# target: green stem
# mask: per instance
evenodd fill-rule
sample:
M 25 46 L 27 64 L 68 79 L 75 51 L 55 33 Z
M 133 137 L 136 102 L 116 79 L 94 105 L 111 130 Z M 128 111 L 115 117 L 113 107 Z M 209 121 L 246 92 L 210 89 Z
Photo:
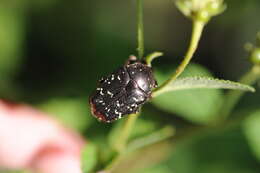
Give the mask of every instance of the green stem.
M 154 97 L 160 94 L 164 91 L 164 88 L 171 83 L 184 71 L 186 67 L 189 63 L 195 52 L 198 46 L 199 41 L 201 37 L 205 23 L 204 22 L 195 20 L 193 23 L 192 34 L 190 44 L 186 54 L 184 57 L 183 61 L 181 63 L 177 68 L 177 69 L 173 75 L 165 82 L 159 87 L 153 91 L 153 96 Z
M 143 21 L 143 0 L 137 0 L 137 28 L 138 52 L 139 58 L 142 58 L 144 53 L 144 40 Z M 129 114 L 128 118 L 123 126 L 123 128 L 121 133 L 119 136 L 117 144 L 119 151 L 123 151 L 125 148 L 125 146 L 129 137 L 135 122 L 138 116 L 134 114 L 130 115 Z
M 115 145 L 116 148 L 119 153 L 117 155 L 106 167 L 104 171 L 111 172 L 120 160 L 120 159 L 123 155 L 127 143 L 130 135 L 134 126 L 136 120 L 138 116 L 138 114 L 132 114 L 131 116 L 130 114 L 123 125 L 122 129 L 118 137 L 118 139 Z M 140 60 L 143 57 L 144 53 L 144 35 L 143 16 L 143 0 L 137 0 L 137 46 L 138 56 Z
M 175 129 L 171 126 L 167 126 L 163 128 L 144 137 L 139 138 L 132 141 L 128 145 L 127 150 L 126 148 L 125 153 L 130 153 L 137 150 L 153 144 L 167 139 L 174 136 L 175 132 Z
M 143 21 L 143 0 L 137 0 L 137 33 L 138 49 L 138 54 L 139 58 L 142 58 L 144 53 L 144 40 Z M 116 146 L 119 152 L 122 152 L 125 148 L 125 146 L 129 137 L 135 122 L 138 116 L 134 114 L 130 115 L 129 115 L 118 138 L 118 142 L 117 142 Z
M 101 172 L 107 173 L 111 173 L 115 168 L 121 160 L 122 156 L 123 155 L 117 155 L 105 168 L 104 170 L 100 171 Z
M 124 154 L 125 149 L 128 141 L 128 139 L 130 135 L 136 120 L 138 116 L 138 114 L 130 114 L 132 115 L 128 115 L 128 118 L 124 123 L 122 127 L 123 127 L 120 133 L 116 143 L 115 144 L 116 149 L 118 152 L 118 153 L 112 161 L 106 166 L 104 170 L 108 172 L 111 172 L 116 166 L 120 161 Z
M 143 0 L 137 0 L 137 40 L 138 44 L 137 42 L 138 47 L 137 49 L 138 53 L 138 57 L 141 59 L 143 57 L 144 53 L 144 33 L 143 16 Z
M 220 112 L 220 117 L 221 115 L 220 121 L 222 121 L 228 118 L 233 109 L 245 92 L 237 90 L 232 90 L 228 92 L 226 96 L 225 102 L 224 102 Z M 260 66 L 254 65 L 256 66 L 253 66 L 249 72 L 248 72 L 243 76 L 241 78 L 239 82 L 245 84 L 249 85 L 253 85 L 260 77 Z
M 159 57 L 164 55 L 163 54 L 162 52 L 154 52 L 150 54 L 145 58 L 145 60 L 146 64 L 151 67 L 153 65 L 151 64 L 154 59 Z
M 167 126 L 147 136 L 136 139 L 127 145 L 127 148 L 123 150 L 110 162 L 105 169 L 105 171 L 112 172 L 120 162 L 120 161 L 124 159 L 128 154 L 151 145 L 158 143 L 172 137 L 175 133 L 175 129 L 171 126 Z
M 129 137 L 130 135 L 136 120 L 138 116 L 138 114 L 130 114 L 132 115 L 128 115 L 128 117 L 124 123 L 122 127 L 121 131 L 119 135 L 116 144 L 115 142 L 115 146 L 118 152 L 120 153 L 124 151 Z

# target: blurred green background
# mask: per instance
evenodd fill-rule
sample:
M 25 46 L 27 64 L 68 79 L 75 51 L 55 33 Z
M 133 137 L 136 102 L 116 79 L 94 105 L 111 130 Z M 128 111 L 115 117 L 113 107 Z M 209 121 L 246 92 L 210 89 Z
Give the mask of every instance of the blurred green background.
M 107 74 L 125 62 L 129 55 L 136 54 L 136 12 L 134 0 L 79 0 L 75 1 L 67 0 L 0 0 L 0 94 L 1 98 L 33 105 L 57 118 L 66 125 L 78 131 L 88 139 L 102 148 L 105 154 L 110 129 L 118 123 L 110 124 L 102 124 L 92 118 L 89 111 L 88 98 L 100 77 Z M 137 173 L 169 173 L 173 172 L 180 173 L 260 173 L 260 91 L 245 95 L 236 108 L 236 112 L 247 111 L 248 118 L 244 121 L 229 128 L 223 128 L 182 140 L 173 139 L 170 143 L 162 143 L 144 151 L 148 157 L 137 157 L 133 155 L 129 162 L 118 167 L 118 172 L 125 171 Z M 198 49 L 191 65 L 184 75 L 208 75 L 231 80 L 236 80 L 250 68 L 246 53 L 243 48 L 245 42 L 254 41 L 256 32 L 260 29 L 260 0 L 225 0 L 229 8 L 221 15 L 213 18 L 207 26 L 204 32 Z M 178 134 L 188 128 L 207 123 L 215 117 L 224 97 L 222 91 L 212 90 L 194 90 L 190 91 L 172 93 L 156 98 L 152 104 L 146 104 L 143 109 L 143 113 L 136 124 L 133 138 L 148 134 L 165 125 L 175 126 Z M 156 51 L 163 51 L 165 56 L 154 61 L 155 72 L 159 82 L 166 79 L 180 61 L 188 45 L 192 23 L 178 11 L 170 0 L 145 0 L 145 14 L 144 18 L 145 28 L 145 40 L 146 54 Z M 255 88 L 259 91 L 259 83 Z

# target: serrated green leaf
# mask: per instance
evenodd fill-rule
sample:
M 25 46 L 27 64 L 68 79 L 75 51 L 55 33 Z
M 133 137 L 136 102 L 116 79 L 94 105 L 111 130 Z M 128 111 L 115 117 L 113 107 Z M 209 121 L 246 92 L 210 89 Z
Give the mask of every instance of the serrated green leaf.
M 243 127 L 246 137 L 251 148 L 256 157 L 260 160 L 260 135 L 259 137 L 260 131 L 260 110 L 257 111 L 250 115 L 249 116 L 245 121 Z
M 83 173 L 90 173 L 95 167 L 97 163 L 98 158 L 97 153 L 97 148 L 94 144 L 90 143 L 89 144 L 88 142 L 82 151 L 81 158 L 81 162 Z
M 254 92 L 255 90 L 253 87 L 243 84 L 240 83 L 227 80 L 213 79 L 215 78 L 205 77 L 199 77 L 195 76 L 197 77 L 191 77 L 179 78 L 171 83 L 166 87 L 165 87 L 161 93 L 166 92 L 179 90 L 194 89 L 204 88 L 205 89 L 233 89 L 238 90 L 249 91 Z
M 218 111 L 222 103 L 223 95 L 221 90 L 212 89 L 208 90 L 202 89 L 198 89 L 194 90 L 181 90 L 160 95 L 160 96 L 153 98 L 152 103 L 160 109 L 172 113 L 175 115 L 182 117 L 190 121 L 197 123 L 206 123 L 210 121 L 215 119 Z M 194 64 L 190 64 L 184 72 L 180 77 L 185 77 L 194 75 L 195 76 L 203 76 L 212 77 L 212 75 L 203 67 L 199 65 Z M 166 66 L 162 68 L 157 70 L 155 68 L 155 76 L 159 84 L 159 85 L 169 78 L 169 76 L 176 70 L 172 68 L 168 71 Z

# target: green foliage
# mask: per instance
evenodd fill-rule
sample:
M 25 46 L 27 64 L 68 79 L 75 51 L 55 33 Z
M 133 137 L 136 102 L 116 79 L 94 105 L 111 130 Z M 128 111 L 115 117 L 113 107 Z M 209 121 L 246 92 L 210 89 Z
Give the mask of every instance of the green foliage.
M 227 130 L 222 130 L 212 131 L 206 135 L 202 135 L 195 137 L 189 137 L 184 140 L 180 143 L 176 144 L 171 144 L 173 149 L 168 160 L 162 162 L 149 168 L 143 169 L 133 173 L 147 173 L 151 172 L 170 173 L 174 172 L 179 173 L 191 173 L 193 172 L 208 173 L 256 173 L 260 170 L 254 168 L 258 163 L 253 159 L 248 151 L 249 149 L 241 131 L 238 127 Z
M 167 126 L 163 128 L 147 135 L 144 137 L 139 138 L 135 140 L 132 140 L 127 147 L 126 151 L 124 152 L 131 152 L 136 150 L 153 144 L 167 139 L 171 137 L 173 137 L 174 133 L 175 133 L 175 129 L 174 128 L 170 126 Z
M 248 117 L 243 124 L 243 128 L 247 139 L 250 146 L 255 156 L 260 160 L 260 125 L 260 110 L 257 110 L 257 111 L 248 116 Z
M 161 95 L 153 99 L 151 102 L 159 108 L 164 110 L 175 114 L 193 122 L 200 123 L 206 123 L 214 119 L 214 116 L 220 107 L 221 103 L 222 103 L 223 95 L 221 91 L 212 89 L 213 90 L 197 89 L 192 90 L 187 90 L 170 92 Z M 192 75 L 212 77 L 211 76 L 210 72 L 203 67 L 195 64 L 191 64 L 181 76 L 182 77 L 190 76 Z M 158 80 L 159 85 L 168 78 L 168 76 L 175 70 L 173 69 L 167 72 L 160 70 L 155 70 L 156 77 Z
M 131 139 L 132 139 L 146 135 L 150 134 L 151 133 L 155 130 L 156 130 L 158 126 L 157 127 L 156 122 L 152 121 L 146 120 L 139 118 L 140 119 L 136 122 L 135 127 L 132 132 L 130 138 Z M 108 136 L 108 140 L 111 147 L 115 149 L 116 149 L 117 146 L 114 145 L 117 143 L 119 134 L 121 133 L 122 126 L 124 125 L 124 121 L 126 121 L 126 119 L 121 121 L 120 121 L 115 124 L 110 132 Z M 130 115 L 128 116 L 132 116 L 134 115 Z
M 134 173 L 139 170 L 159 164 L 168 157 L 171 152 L 172 148 L 172 146 L 169 142 L 165 141 L 163 142 L 154 144 L 143 148 L 135 152 L 130 153 L 123 157 L 122 161 L 118 164 L 117 164 L 115 168 L 112 172 L 115 173 L 122 173 L 120 172 L 129 173 Z
M 18 9 L 14 11 L 11 6 L 0 1 L 0 95 L 6 97 L 10 97 L 14 98 L 18 96 L 18 91 L 12 83 L 14 77 L 17 73 L 21 64 L 21 60 L 23 51 L 23 45 L 25 34 L 25 20 L 22 6 Z
M 251 87 L 232 82 L 212 79 L 213 75 L 205 67 L 214 70 L 214 75 L 237 79 L 244 71 L 248 71 L 249 80 L 244 80 L 244 84 L 254 84 L 259 77 L 259 59 L 260 34 L 255 46 L 251 44 L 248 59 L 257 67 L 258 72 L 246 69 L 242 53 L 239 48 L 243 43 L 246 37 L 250 37 L 260 26 L 258 20 L 251 16 L 257 16 L 260 8 L 258 0 L 246 1 L 227 1 L 231 8 L 205 31 L 206 36 L 200 39 L 206 23 L 214 16 L 223 12 L 226 6 L 223 0 L 174 0 L 177 8 L 194 23 L 199 22 L 201 28 L 192 30 L 191 42 L 187 52 L 182 51 L 187 47 L 189 25 L 180 17 L 179 13 L 172 12 L 172 2 L 155 0 L 142 4 L 141 0 L 136 1 L 140 6 L 136 11 L 131 8 L 133 1 L 79 1 L 43 0 L 34 1 L 22 0 L 5 0 L 0 2 L 0 92 L 1 96 L 8 99 L 32 104 L 57 119 L 66 126 L 72 128 L 83 136 L 88 142 L 82 152 L 82 168 L 85 173 L 90 173 L 106 167 L 112 163 L 113 169 L 112 173 L 221 173 L 259 173 L 260 147 L 259 134 L 260 114 L 259 110 L 247 115 L 247 108 L 258 108 L 259 92 L 245 96 L 242 104 L 237 104 L 242 95 L 242 91 L 237 93 L 221 91 L 214 88 L 225 88 L 253 90 Z M 176 74 L 173 64 L 179 64 L 173 56 L 184 55 L 184 59 L 189 57 L 182 67 L 184 73 L 174 78 L 164 89 L 167 93 L 163 91 L 151 100 L 153 105 L 146 104 L 142 109 L 137 121 L 129 128 L 130 135 L 124 139 L 126 146 L 121 155 L 115 152 L 118 140 L 128 116 L 112 124 L 106 124 L 96 121 L 90 114 L 87 95 L 92 92 L 98 78 L 123 64 L 129 55 L 135 53 L 135 46 L 141 59 L 146 50 L 163 50 L 166 56 L 158 59 L 153 64 L 158 81 L 160 85 Z M 150 67 L 153 59 L 161 56 L 162 52 L 155 52 L 144 59 Z M 204 64 L 205 68 L 199 65 L 189 63 L 198 46 L 200 50 L 195 58 L 196 62 Z M 229 115 L 224 116 L 226 121 L 215 122 L 213 127 L 208 124 L 222 116 L 221 110 Z M 243 119 L 236 114 L 241 112 L 249 117 L 243 122 L 242 131 L 240 126 Z M 138 17 L 138 31 L 134 32 L 136 18 Z M 135 36 L 138 32 L 138 46 L 135 45 Z M 143 25 L 143 17 L 147 26 L 144 34 Z M 147 35 L 147 43 L 144 47 L 144 35 Z M 171 15 L 171 21 L 179 23 L 169 24 L 169 15 Z M 225 128 L 234 124 L 239 125 L 234 128 Z M 144 17 L 142 5 L 147 9 Z M 8 171 L 23 173 L 28 171 Z M 235 105 L 240 109 L 234 112 Z M 164 68 L 155 68 L 161 64 Z M 0 172 L 9 172 L 0 168 Z M 213 88 L 208 91 L 204 88 Z M 254 106 L 250 104 L 255 100 Z M 92 7 L 98 7 L 94 11 Z M 134 13 L 139 10 L 138 15 Z
M 81 162 L 83 173 L 90 173 L 94 169 L 96 165 L 98 160 L 97 149 L 95 145 L 91 143 L 87 143 L 83 150 L 82 151 L 81 158 Z
M 12 9 L 5 6 L 0 6 L 0 27 L 1 25 L 0 34 L 0 48 L 1 46 L 0 53 L 0 72 L 1 78 L 7 76 L 12 75 L 16 72 L 18 67 L 20 63 L 21 54 L 23 38 L 24 36 L 24 18 L 23 14 L 21 10 L 18 10 L 14 12 Z
M 247 91 L 255 92 L 255 90 L 253 87 L 236 82 L 225 80 L 216 79 L 207 77 L 201 77 L 195 76 L 197 77 L 188 77 L 176 79 L 176 80 L 170 83 L 165 87 L 161 93 L 172 91 L 180 90 L 195 89 L 201 89 L 199 88 L 206 89 L 231 89 Z
M 41 109 L 46 112 L 53 116 L 59 120 L 65 125 L 69 127 L 73 128 L 79 131 L 82 131 L 89 127 L 93 121 L 94 120 L 90 114 L 90 110 L 88 104 L 85 103 L 88 102 L 84 99 L 69 98 L 71 99 L 65 98 L 60 98 L 54 99 L 54 98 L 41 105 L 40 106 Z

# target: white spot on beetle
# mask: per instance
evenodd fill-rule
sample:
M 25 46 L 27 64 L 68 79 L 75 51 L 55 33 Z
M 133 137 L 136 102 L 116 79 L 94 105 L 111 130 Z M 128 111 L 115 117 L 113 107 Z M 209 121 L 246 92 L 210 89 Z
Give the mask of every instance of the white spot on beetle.
M 114 112 L 116 112 L 114 113 L 118 115 L 119 114 L 120 114 L 117 110 L 116 108 Z
M 128 106 L 127 106 L 127 109 L 130 111 L 134 110 L 130 107 Z
M 100 92 L 100 95 L 104 96 L 102 95 L 104 95 L 103 90 L 100 90 L 99 94 Z
M 113 93 L 112 93 L 109 91 L 107 91 L 107 94 L 111 96 L 111 99 L 113 97 Z
M 116 102 L 116 106 L 119 107 L 120 107 L 120 104 L 118 100 Z
M 120 76 L 118 74 L 117 78 L 120 82 L 121 79 Z
M 118 119 L 121 119 L 122 117 L 122 113 L 119 113 Z
M 111 79 L 113 82 L 114 78 L 114 74 L 111 75 Z
M 137 98 L 133 97 L 133 100 L 137 102 L 139 100 Z
M 130 106 L 134 108 L 138 106 L 136 104 L 132 104 L 132 105 Z

